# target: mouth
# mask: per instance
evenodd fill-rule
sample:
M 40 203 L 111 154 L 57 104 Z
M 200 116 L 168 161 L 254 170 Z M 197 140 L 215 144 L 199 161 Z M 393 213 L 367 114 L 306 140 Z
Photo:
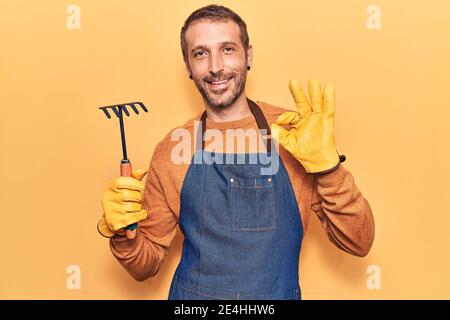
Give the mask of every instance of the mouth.
M 231 81 L 234 77 L 230 77 L 230 78 L 218 81 L 209 81 L 205 80 L 206 83 L 207 81 L 208 87 L 213 91 L 227 89 Z

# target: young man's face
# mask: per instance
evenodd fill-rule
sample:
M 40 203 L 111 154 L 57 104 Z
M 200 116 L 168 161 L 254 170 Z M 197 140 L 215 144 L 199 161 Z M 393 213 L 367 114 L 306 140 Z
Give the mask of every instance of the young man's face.
M 202 96 L 211 107 L 217 109 L 223 109 L 228 107 L 234 103 L 241 95 L 244 91 L 247 73 L 247 65 L 251 65 L 252 59 L 252 46 L 247 49 L 247 59 L 245 52 L 240 36 L 240 30 L 237 24 L 233 20 L 223 21 L 199 20 L 190 25 L 186 33 L 186 37 L 188 57 L 187 69 L 192 75 L 194 81 Z

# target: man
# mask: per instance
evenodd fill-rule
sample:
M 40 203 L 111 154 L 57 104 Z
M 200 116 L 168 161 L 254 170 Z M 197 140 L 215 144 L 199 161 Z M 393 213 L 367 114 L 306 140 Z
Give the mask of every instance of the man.
M 342 159 L 336 149 L 333 132 L 334 110 L 334 88 L 329 84 L 322 91 L 320 82 L 315 78 L 309 82 L 310 103 L 296 80 L 292 80 L 289 85 L 297 106 L 296 112 L 247 98 L 245 88 L 247 73 L 251 69 L 253 54 L 244 21 L 234 12 L 222 6 L 210 5 L 193 12 L 187 19 L 181 33 L 181 47 L 187 71 L 204 99 L 205 111 L 172 131 L 157 145 L 151 160 L 145 185 L 141 181 L 147 170 L 136 170 L 131 177 L 121 177 L 115 180 L 105 192 L 102 202 L 104 214 L 98 225 L 99 232 L 110 239 L 110 250 L 127 271 L 139 282 L 157 274 L 179 225 L 184 237 L 182 256 L 170 288 L 169 299 L 301 299 L 298 275 L 298 266 L 301 243 L 312 213 L 317 214 L 331 242 L 344 251 L 357 256 L 366 256 L 374 240 L 374 223 L 370 206 L 355 184 L 352 174 L 340 163 Z M 249 143 L 239 146 L 234 145 L 235 137 L 252 131 L 257 132 L 259 144 Z M 194 137 L 192 144 L 179 141 L 182 132 Z M 137 230 L 125 234 L 123 228 L 139 221 Z M 270 130 L 282 146 L 278 148 L 273 144 Z M 185 147 L 180 153 L 180 143 Z

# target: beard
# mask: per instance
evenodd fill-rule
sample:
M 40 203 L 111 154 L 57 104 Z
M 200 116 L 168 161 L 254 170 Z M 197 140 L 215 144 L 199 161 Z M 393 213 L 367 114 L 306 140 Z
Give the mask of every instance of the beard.
M 232 72 L 228 73 L 222 72 L 213 75 L 209 74 L 201 79 L 194 79 L 194 83 L 204 99 L 212 108 L 220 111 L 233 105 L 234 103 L 243 92 L 246 84 L 247 70 L 244 65 L 244 68 L 237 72 Z M 229 79 L 227 88 L 215 90 L 211 88 L 209 83 L 213 81 L 219 81 L 226 80 Z

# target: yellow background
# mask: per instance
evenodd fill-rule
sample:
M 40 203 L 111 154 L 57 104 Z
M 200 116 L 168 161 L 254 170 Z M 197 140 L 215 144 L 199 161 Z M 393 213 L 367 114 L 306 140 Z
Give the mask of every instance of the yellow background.
M 182 123 L 202 109 L 202 101 L 183 64 L 179 42 L 179 32 L 184 21 L 192 11 L 211 2 L 201 1 L 96 0 L 46 1 L 1 0 L 0 23 L 0 146 L 1 150 L 0 175 L 1 233 L 0 298 L 39 298 L 74 299 L 109 298 L 166 299 L 171 279 L 180 258 L 182 235 L 178 233 L 158 276 L 141 283 L 135 282 L 109 253 L 108 241 L 97 234 L 96 225 L 101 213 L 101 195 L 108 182 L 118 175 L 121 152 L 117 119 L 108 121 L 97 107 L 140 99 L 149 107 L 150 113 L 126 119 L 128 151 L 135 168 L 146 168 L 156 144 L 171 128 Z M 305 85 L 311 76 L 333 83 L 336 89 L 336 138 L 339 151 L 347 156 L 346 166 L 354 175 L 356 183 L 370 203 L 376 219 L 375 243 L 368 257 L 357 258 L 340 251 L 329 242 L 314 216 L 301 253 L 301 285 L 304 299 L 349 299 L 450 298 L 450 200 L 449 92 L 450 50 L 450 3 L 444 0 L 414 1 L 363 0 L 325 1 L 271 1 L 219 1 L 236 11 L 246 21 L 254 53 L 254 62 L 247 81 L 247 94 L 251 98 L 294 109 L 294 104 L 288 88 L 288 79 L 296 77 Z M 81 8 L 81 30 L 68 30 L 66 8 L 72 3 Z M 81 269 L 81 290 L 69 290 L 66 286 L 68 265 L 79 265 Z M 368 30 L 366 8 L 372 4 L 381 7 L 381 30 Z M 366 284 L 369 265 L 378 265 L 381 271 L 381 290 L 369 290 Z

